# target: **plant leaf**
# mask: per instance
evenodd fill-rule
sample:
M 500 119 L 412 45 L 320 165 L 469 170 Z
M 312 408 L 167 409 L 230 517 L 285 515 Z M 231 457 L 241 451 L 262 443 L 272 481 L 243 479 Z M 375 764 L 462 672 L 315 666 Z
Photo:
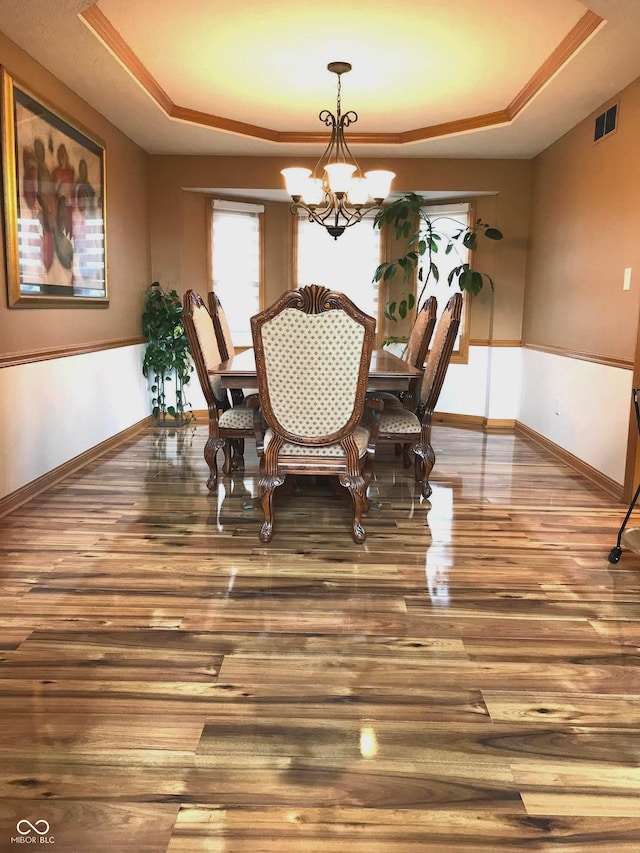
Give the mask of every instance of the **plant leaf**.
M 487 227 L 484 233 L 487 238 L 494 240 L 499 240 L 503 239 L 503 235 L 501 231 L 497 228 Z
M 390 280 L 395 275 L 397 267 L 396 263 L 390 263 L 384 272 L 383 276 L 383 280 L 386 281 Z
M 388 265 L 386 261 L 377 267 L 374 277 L 373 281 L 379 281 L 382 277 L 384 271 Z
M 465 247 L 470 250 L 475 250 L 477 245 L 477 237 L 476 232 L 472 231 L 467 231 L 464 236 L 462 242 Z

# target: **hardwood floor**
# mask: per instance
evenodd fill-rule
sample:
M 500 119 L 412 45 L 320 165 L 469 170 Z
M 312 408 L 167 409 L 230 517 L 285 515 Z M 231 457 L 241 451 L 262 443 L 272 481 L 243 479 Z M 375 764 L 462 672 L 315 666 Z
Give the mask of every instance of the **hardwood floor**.
M 245 508 L 257 488 L 255 455 L 248 445 L 246 468 L 211 498 L 205 489 L 204 425 L 175 434 L 148 432 L 0 520 L 0 852 L 38 846 L 66 853 L 185 853 L 189 851 L 402 853 L 416 851 L 640 851 L 640 557 L 626 550 L 617 566 L 606 561 L 626 508 L 522 438 L 436 426 L 433 495 L 426 503 L 388 446 L 380 449 L 373 496 L 382 506 L 366 518 L 367 540 L 362 547 L 350 540 L 350 507 L 323 483 L 305 483 L 302 497 L 276 492 L 276 527 L 272 544 L 258 542 L 261 511 Z

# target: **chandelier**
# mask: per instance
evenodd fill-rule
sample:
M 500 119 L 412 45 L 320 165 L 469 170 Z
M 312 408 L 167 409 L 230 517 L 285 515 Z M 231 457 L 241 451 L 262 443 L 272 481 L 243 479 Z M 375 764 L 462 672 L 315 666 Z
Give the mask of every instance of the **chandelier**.
M 306 213 L 310 221 L 323 225 L 334 239 L 338 238 L 346 228 L 360 221 L 367 212 L 379 207 L 389 192 L 395 173 L 385 170 L 373 170 L 363 174 L 357 161 L 350 151 L 344 136 L 345 128 L 358 120 L 357 112 L 351 111 L 341 113 L 341 75 L 351 70 L 351 64 L 346 62 L 330 62 L 327 67 L 329 71 L 338 75 L 336 115 L 327 110 L 321 110 L 319 118 L 332 132 L 327 147 L 313 170 L 307 168 L 293 167 L 282 170 L 287 190 L 294 203 L 290 209 L 295 216 L 301 211 Z

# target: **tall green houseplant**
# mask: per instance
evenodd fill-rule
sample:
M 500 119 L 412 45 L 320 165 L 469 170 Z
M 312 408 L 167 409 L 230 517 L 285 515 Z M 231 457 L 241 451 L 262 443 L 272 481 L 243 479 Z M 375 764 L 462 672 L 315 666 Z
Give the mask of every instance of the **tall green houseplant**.
M 144 311 L 142 317 L 142 330 L 147 342 L 143 364 L 143 375 L 151 379 L 152 403 L 152 413 L 158 425 L 167 426 L 182 426 L 193 418 L 185 396 L 185 387 L 189 382 L 193 368 L 188 341 L 183 324 L 183 306 L 176 290 L 164 290 L 157 281 L 145 291 Z M 168 383 L 172 383 L 173 393 L 168 389 Z
M 486 279 L 493 290 L 493 281 L 487 274 L 477 270 L 464 258 L 476 249 L 479 235 L 494 241 L 503 239 L 502 231 L 478 219 L 472 224 L 454 229 L 453 233 L 442 227 L 442 222 L 450 218 L 445 215 L 427 213 L 429 201 L 416 193 L 409 193 L 378 211 L 374 221 L 374 228 L 390 228 L 396 241 L 400 241 L 404 248 L 403 254 L 391 261 L 386 261 L 379 265 L 374 274 L 374 281 L 387 283 L 401 273 L 406 284 L 417 270 L 419 292 L 417 298 L 412 291 L 385 304 L 384 315 L 391 321 L 405 318 L 416 304 L 420 309 L 429 281 L 439 282 L 440 274 L 437 259 L 437 254 L 452 255 L 457 260 L 447 277 L 448 286 L 457 285 L 461 291 L 468 291 L 475 294 L 479 293 Z

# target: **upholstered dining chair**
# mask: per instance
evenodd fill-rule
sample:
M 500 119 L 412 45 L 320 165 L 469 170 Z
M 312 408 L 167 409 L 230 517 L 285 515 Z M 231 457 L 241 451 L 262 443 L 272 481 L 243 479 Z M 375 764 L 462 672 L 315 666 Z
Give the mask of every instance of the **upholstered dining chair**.
M 220 300 L 216 293 L 212 291 L 208 291 L 207 295 L 209 312 L 212 317 L 220 354 L 221 361 L 225 361 L 231 358 L 235 355 L 235 351 L 228 322 Z
M 451 297 L 436 325 L 422 381 L 415 411 L 399 406 L 389 406 L 385 403 L 384 410 L 380 415 L 378 441 L 402 444 L 404 449 L 403 455 L 405 467 L 409 467 L 413 453 L 416 482 L 421 483 L 421 493 L 426 499 L 432 493 L 429 477 L 435 463 L 435 455 L 431 442 L 432 418 L 449 365 L 460 321 L 463 301 L 462 294 L 458 292 Z
M 366 538 L 361 516 L 370 506 L 366 493 L 371 478 L 377 432 L 377 418 L 382 407 L 380 401 L 370 401 L 373 415 L 367 427 L 360 424 L 365 405 L 367 380 L 374 340 L 375 319 L 361 312 L 344 294 L 316 285 L 309 285 L 283 294 L 271 307 L 252 317 L 251 322 L 262 416 L 266 425 L 263 453 L 260 459 L 260 494 L 264 517 L 259 539 L 264 542 L 271 541 L 274 524 L 274 490 L 284 482 L 287 475 L 305 474 L 334 476 L 350 492 L 352 507 L 352 536 L 358 544 Z
M 402 357 L 408 363 L 421 369 L 424 365 L 433 333 L 436 325 L 437 305 L 436 297 L 432 295 L 427 299 L 418 313 L 410 334 L 406 349 Z
M 226 361 L 234 357 L 236 352 L 233 342 L 229 324 L 221 302 L 216 293 L 212 291 L 208 291 L 208 307 L 213 320 L 219 347 L 221 361 Z M 241 403 L 245 396 L 245 390 L 238 388 L 229 389 L 230 398 L 234 405 Z M 253 393 L 257 393 L 257 388 L 246 391 L 247 396 Z M 241 440 L 238 447 L 242 447 Z
M 436 323 L 437 307 L 437 301 L 435 296 L 430 296 L 425 302 L 417 314 L 406 346 L 402 356 L 403 360 L 422 371 Z M 395 393 L 389 392 L 369 392 L 368 396 L 382 399 L 386 407 L 398 407 L 402 406 L 415 410 L 417 395 L 422 377 L 422 373 L 410 382 L 408 390 Z
M 223 449 L 224 456 L 223 473 L 229 476 L 232 466 L 232 442 L 255 436 L 258 421 L 256 417 L 257 401 L 255 407 L 249 399 L 237 405 L 230 406 L 225 391 L 218 377 L 207 372 L 217 367 L 222 362 L 212 317 L 201 296 L 192 290 L 186 290 L 183 301 L 183 320 L 197 374 L 208 408 L 209 434 L 204 451 L 204 456 L 210 471 L 206 486 L 212 491 L 216 489 L 218 480 L 217 459 L 218 450 Z M 233 459 L 234 468 L 240 464 L 240 458 L 237 454 Z

